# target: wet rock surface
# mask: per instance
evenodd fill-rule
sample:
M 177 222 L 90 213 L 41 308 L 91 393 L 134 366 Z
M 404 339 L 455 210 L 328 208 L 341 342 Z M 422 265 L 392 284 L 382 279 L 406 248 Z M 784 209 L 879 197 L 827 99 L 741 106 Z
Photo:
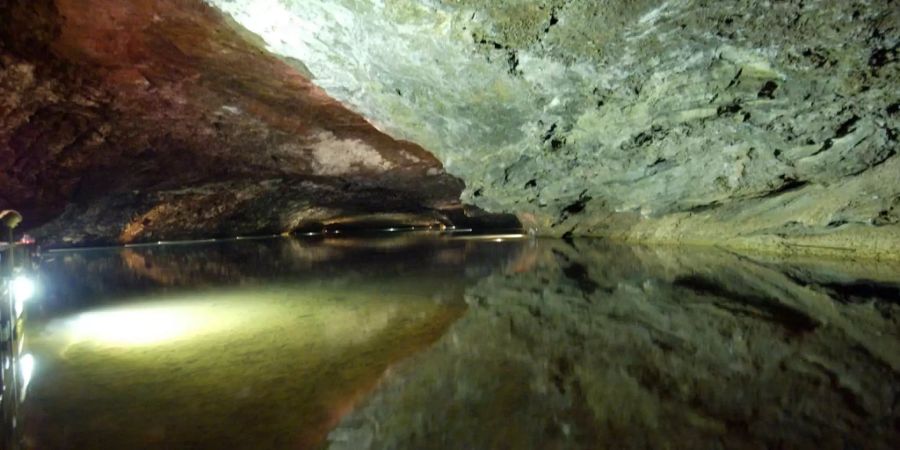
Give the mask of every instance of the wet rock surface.
M 900 253 L 898 131 L 900 11 L 892 1 L 756 1 L 654 0 L 630 1 L 509 0 L 293 1 L 288 2 L 207 0 L 259 35 L 270 50 L 308 69 L 316 84 L 393 135 L 424 145 L 468 185 L 463 198 L 490 211 L 515 212 L 526 226 L 547 235 L 594 235 L 646 241 L 704 242 L 793 253 L 820 252 L 893 258 Z
M 390 138 L 312 84 L 302 71 L 265 52 L 254 36 L 200 1 L 139 1 L 1 0 L 0 5 L 0 208 L 17 208 L 25 214 L 27 229 L 50 222 L 34 233 L 46 243 L 72 245 L 279 232 L 332 217 L 385 212 L 429 215 L 436 211 L 458 208 L 462 182 L 444 172 L 439 161 L 417 145 Z
M 387 372 L 379 388 L 329 435 L 330 448 L 541 448 L 859 448 L 892 449 L 899 437 L 900 311 L 894 296 L 900 285 L 897 267 L 884 264 L 849 265 L 836 261 L 755 259 L 712 249 L 647 249 L 576 240 L 527 242 L 506 267 L 467 290 L 468 311 L 435 346 Z

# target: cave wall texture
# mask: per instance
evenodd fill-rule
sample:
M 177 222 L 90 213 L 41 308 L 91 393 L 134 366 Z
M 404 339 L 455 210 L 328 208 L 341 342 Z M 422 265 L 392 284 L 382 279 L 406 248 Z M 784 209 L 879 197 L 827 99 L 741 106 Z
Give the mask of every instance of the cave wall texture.
M 316 84 L 393 135 L 423 145 L 467 184 L 463 199 L 492 211 L 514 211 L 525 225 L 542 234 L 607 236 L 631 240 L 697 242 L 795 252 L 863 253 L 880 256 L 900 255 L 900 160 L 897 156 L 900 89 L 897 61 L 900 11 L 895 1 L 864 1 L 542 0 L 295 0 L 207 0 L 259 35 L 270 50 L 307 69 Z
M 436 211 L 458 208 L 462 182 L 444 172 L 439 161 L 417 145 L 392 139 L 324 93 L 296 70 L 263 50 L 254 37 L 202 2 L 178 0 L 115 1 L 103 0 L 0 0 L 0 209 L 11 207 L 22 211 L 45 243 L 78 245 L 281 232 L 341 217 L 388 212 L 427 216 Z
M 428 211 L 453 205 L 464 180 L 463 201 L 493 212 L 514 212 L 528 229 L 547 236 L 588 235 L 640 241 L 710 243 L 742 248 L 892 257 L 900 256 L 900 72 L 896 60 L 900 37 L 900 8 L 891 0 L 717 1 L 691 0 L 177 0 L 149 1 L 0 0 L 3 106 L 0 133 L 0 205 L 34 205 L 34 216 L 44 221 L 66 213 L 42 229 L 47 236 L 69 236 L 69 241 L 114 236 L 121 240 L 296 228 L 303 222 L 377 210 Z

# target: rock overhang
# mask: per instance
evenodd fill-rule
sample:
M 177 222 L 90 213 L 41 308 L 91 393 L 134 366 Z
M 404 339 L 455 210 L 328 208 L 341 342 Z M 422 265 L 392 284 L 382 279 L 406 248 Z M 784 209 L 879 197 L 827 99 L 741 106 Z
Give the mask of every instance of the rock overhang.
M 529 1 L 439 0 L 345 1 L 206 0 L 261 37 L 269 51 L 303 63 L 319 86 L 391 134 L 421 144 L 440 158 L 449 172 L 467 181 L 463 199 L 493 211 L 515 212 L 526 225 L 545 235 L 583 234 L 638 240 L 716 243 L 788 251 L 856 252 L 889 257 L 900 249 L 896 204 L 900 201 L 897 101 L 898 71 L 896 60 L 900 14 L 887 2 L 780 2 L 761 8 L 756 2 L 679 0 L 581 2 L 564 0 Z
M 8 0 L 2 1 L 2 72 L 0 86 L 5 96 L 0 133 L 3 172 L 0 176 L 0 205 L 24 210 L 30 227 L 51 221 L 36 232 L 50 242 L 75 245 L 287 231 L 337 216 L 398 212 L 426 217 L 463 208 L 458 199 L 463 183 L 445 172 L 440 162 L 420 146 L 388 136 L 315 86 L 298 68 L 267 53 L 253 35 L 200 1 L 140 1 L 132 2 L 45 0 L 30 2 Z

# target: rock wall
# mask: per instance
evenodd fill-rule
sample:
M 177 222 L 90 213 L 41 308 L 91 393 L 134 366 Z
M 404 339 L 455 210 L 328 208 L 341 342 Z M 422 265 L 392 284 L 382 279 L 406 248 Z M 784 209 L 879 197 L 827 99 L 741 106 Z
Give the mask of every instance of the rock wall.
M 897 155 L 900 126 L 900 70 L 896 61 L 900 34 L 900 10 L 892 0 L 793 0 L 789 1 L 625 0 L 395 0 L 390 2 L 345 0 L 207 0 L 259 35 L 268 49 L 310 73 L 317 85 L 396 137 L 413 141 L 434 152 L 451 172 L 467 182 L 463 199 L 492 211 L 515 212 L 527 226 L 545 235 L 592 235 L 644 241 L 709 242 L 747 248 L 887 257 L 900 256 L 900 159 Z
M 35 232 L 47 244 L 125 243 L 151 240 L 275 233 L 347 216 L 391 212 L 430 216 L 460 209 L 461 181 L 445 173 L 439 161 L 419 146 L 387 136 L 314 85 L 300 71 L 264 51 L 256 38 L 201 1 L 0 0 L 0 209 L 13 207 L 25 213 L 27 229 L 46 224 Z

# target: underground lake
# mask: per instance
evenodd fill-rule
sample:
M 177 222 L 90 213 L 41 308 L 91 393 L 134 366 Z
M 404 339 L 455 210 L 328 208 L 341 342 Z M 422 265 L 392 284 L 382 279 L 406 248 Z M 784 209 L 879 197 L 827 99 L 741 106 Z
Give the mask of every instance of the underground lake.
M 0 450 L 620 450 L 897 450 L 900 446 L 900 6 L 892 0 L 0 0 Z
M 352 237 L 273 238 L 44 252 L 30 273 L 35 290 L 18 322 L 21 330 L 3 364 L 15 366 L 19 396 L 4 399 L 5 443 L 12 449 L 286 449 L 290 448 L 545 449 L 644 448 L 894 448 L 900 437 L 900 271 L 890 264 L 743 255 L 714 248 L 626 246 L 593 239 L 547 240 L 515 234 L 485 235 L 404 232 Z

